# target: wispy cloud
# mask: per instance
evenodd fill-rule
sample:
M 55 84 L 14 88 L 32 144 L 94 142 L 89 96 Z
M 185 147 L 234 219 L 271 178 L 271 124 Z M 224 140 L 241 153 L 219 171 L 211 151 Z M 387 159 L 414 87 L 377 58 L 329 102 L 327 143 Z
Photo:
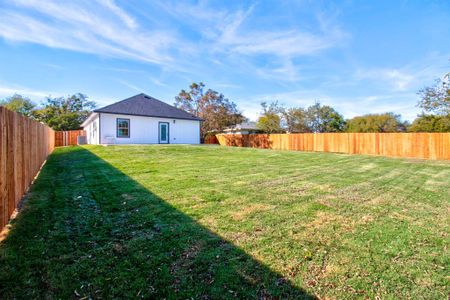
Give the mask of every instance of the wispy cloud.
M 15 94 L 19 94 L 26 97 L 32 98 L 32 100 L 37 97 L 39 101 L 53 94 L 57 94 L 55 92 L 45 91 L 35 90 L 19 86 L 5 86 L 0 85 L 0 99 L 2 99 L 11 96 Z
M 225 88 L 236 89 L 243 88 L 239 85 L 230 83 L 215 83 L 214 86 L 221 88 Z
M 112 1 L 101 1 L 101 6 L 94 2 L 70 2 L 29 0 L 31 1 L 15 0 L 16 9 L 0 9 L 0 36 L 10 41 L 35 43 L 54 48 L 59 48 L 113 57 L 125 58 L 163 65 L 167 65 L 172 61 L 171 50 L 176 43 L 176 39 L 172 33 L 166 30 L 159 29 L 151 30 L 139 30 L 136 22 L 122 10 Z M 120 21 L 116 22 L 117 16 Z
M 285 81 L 295 81 L 300 78 L 295 60 L 298 57 L 315 55 L 324 50 L 335 47 L 347 39 L 349 34 L 340 29 L 332 20 L 328 20 L 323 13 L 317 14 L 315 32 L 309 31 L 296 25 L 281 28 L 274 26 L 264 29 L 253 26 L 253 22 L 258 21 L 258 16 L 255 12 L 258 7 L 257 3 L 250 5 L 246 8 L 241 8 L 233 10 L 209 6 L 207 1 L 200 1 L 192 6 L 185 3 L 163 1 L 165 2 L 158 2 L 160 7 L 173 16 L 184 15 L 181 21 L 203 36 L 199 45 L 206 51 L 210 61 L 220 65 L 225 58 L 229 63 L 237 66 L 236 70 L 243 69 L 264 78 L 274 78 Z M 270 65 L 260 66 L 253 59 L 267 55 Z
M 57 70 L 61 70 L 64 69 L 61 65 L 48 63 L 42 63 L 42 67 L 43 66 L 53 69 Z
M 116 79 L 117 82 L 129 88 L 130 89 L 138 92 L 141 93 L 145 90 L 143 89 L 142 88 L 128 82 L 124 80 L 120 79 Z
M 266 54 L 281 57 L 293 57 L 314 54 L 321 50 L 335 46 L 345 35 L 336 29 L 330 36 L 326 31 L 321 34 L 315 34 L 297 29 L 277 30 L 242 30 L 241 25 L 251 14 L 253 7 L 244 12 L 240 11 L 228 17 L 229 21 L 222 26 L 219 30 L 219 35 L 215 38 L 220 47 L 226 47 L 229 51 L 247 55 Z
M 149 78 L 152 83 L 158 86 L 163 87 L 168 87 L 169 85 L 156 78 L 152 77 Z
M 381 81 L 391 86 L 395 90 L 400 91 L 404 91 L 409 89 L 416 78 L 410 73 L 404 72 L 398 69 L 370 69 L 368 70 L 358 70 L 355 75 L 356 80 L 367 80 L 379 82 Z
M 242 100 L 243 105 L 240 106 L 244 109 L 244 114 L 254 120 L 258 117 L 261 110 L 260 106 L 256 104 L 265 101 L 271 101 L 278 100 L 280 104 L 290 107 L 307 107 L 313 104 L 317 101 L 324 105 L 330 105 L 338 111 L 343 114 L 345 118 L 349 118 L 370 113 L 376 113 L 393 112 L 401 115 L 404 119 L 413 120 L 419 112 L 415 102 L 416 100 L 414 93 L 407 92 L 394 94 L 382 94 L 363 96 L 332 96 L 318 90 L 293 90 L 295 91 L 269 94 L 261 94 Z
M 0 83 L 0 99 L 4 99 L 13 95 L 18 94 L 31 99 L 35 103 L 39 105 L 45 101 L 49 97 L 62 97 L 70 94 L 66 92 L 57 91 L 35 89 L 27 87 L 15 85 L 8 85 L 4 83 Z M 95 101 L 99 105 L 106 105 L 111 103 L 111 100 L 120 100 L 105 96 L 92 95 L 91 93 L 88 98 Z
M 211 61 L 220 61 L 227 60 L 227 65 L 237 64 L 247 66 L 262 77 L 272 76 L 282 80 L 295 81 L 300 77 L 293 59 L 299 56 L 312 55 L 329 48 L 333 47 L 345 38 L 345 34 L 336 26 L 327 24 L 325 29 L 318 17 L 317 22 L 319 31 L 314 33 L 297 27 L 281 29 L 260 29 L 245 25 L 257 17 L 253 14 L 256 5 L 251 5 L 244 9 L 226 9 L 211 5 L 204 0 L 194 4 L 160 1 L 153 2 L 154 8 L 175 21 L 186 24 L 202 38 L 194 43 L 184 36 L 181 29 L 165 24 L 139 26 L 139 21 L 135 16 L 131 15 L 112 0 L 80 1 L 64 1 L 14 0 L 12 5 L 0 9 L 0 37 L 13 42 L 25 42 L 38 44 L 53 48 L 58 48 L 110 57 L 129 59 L 155 64 L 164 69 L 176 70 L 180 72 L 203 74 L 205 66 L 201 62 L 206 57 Z M 270 66 L 256 66 L 252 59 L 262 55 L 272 57 Z M 139 9 L 132 5 L 134 10 Z
M 98 2 L 107 8 L 114 14 L 124 22 L 128 28 L 133 29 L 137 28 L 137 24 L 133 17 L 130 16 L 123 10 L 118 6 L 116 4 L 113 0 L 98 0 Z

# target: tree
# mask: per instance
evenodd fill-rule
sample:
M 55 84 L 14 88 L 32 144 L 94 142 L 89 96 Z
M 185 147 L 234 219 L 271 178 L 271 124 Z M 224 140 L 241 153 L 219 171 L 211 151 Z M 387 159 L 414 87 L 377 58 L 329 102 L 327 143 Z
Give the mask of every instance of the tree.
M 438 79 L 433 86 L 423 88 L 417 93 L 422 97 L 418 104 L 423 110 L 422 114 L 418 116 L 407 130 L 411 132 L 450 132 L 450 72 L 444 76 L 442 80 Z
M 89 101 L 87 96 L 80 93 L 78 93 L 67 97 L 53 98 L 49 97 L 43 108 L 35 111 L 34 115 L 36 119 L 47 124 L 50 127 L 55 130 L 74 130 L 79 129 L 81 124 L 87 117 L 90 112 L 96 105 L 94 101 Z
M 201 137 L 203 138 L 210 132 L 221 131 L 226 127 L 240 123 L 241 123 L 247 119 L 239 112 L 235 103 L 224 97 L 224 95 L 210 89 L 204 92 L 205 84 L 201 82 L 199 83 L 192 83 L 189 88 L 189 92 L 183 89 L 175 98 L 175 106 L 203 119 L 201 126 Z
M 430 115 L 423 114 L 416 118 L 408 129 L 409 132 L 450 132 L 450 115 L 445 116 L 439 115 Z
M 284 121 L 286 125 L 287 131 L 291 133 L 300 133 L 311 132 L 311 130 L 308 125 L 308 115 L 304 108 L 299 107 L 297 108 L 293 107 L 295 108 L 284 109 L 282 113 L 284 118 Z
M 282 132 L 283 129 L 281 124 L 282 120 L 281 116 L 283 109 L 278 103 L 279 102 L 275 101 L 267 105 L 267 102 L 261 102 L 262 110 L 261 116 L 258 118 L 257 125 L 258 129 L 264 132 L 269 133 L 273 133 Z
M 14 94 L 13 96 L 9 97 L 2 101 L 0 101 L 0 106 L 3 106 L 10 110 L 21 114 L 28 117 L 31 117 L 34 109 L 35 109 L 36 105 L 28 98 L 22 96 L 18 94 Z
M 402 132 L 406 131 L 406 124 L 400 120 L 400 116 L 393 113 L 384 113 L 382 114 L 369 114 L 355 117 L 351 119 L 346 121 L 346 131 L 349 132 Z
M 331 107 L 325 105 L 323 106 L 318 102 L 306 109 L 307 121 L 307 126 L 311 132 L 340 132 L 344 130 L 345 125 L 345 121 L 342 115 L 339 114 L 336 110 Z
M 421 97 L 418 106 L 422 108 L 426 112 L 431 113 L 435 113 L 439 115 L 450 115 L 450 73 L 446 74 L 442 80 L 436 80 L 436 83 L 430 87 L 426 87 L 418 92 Z

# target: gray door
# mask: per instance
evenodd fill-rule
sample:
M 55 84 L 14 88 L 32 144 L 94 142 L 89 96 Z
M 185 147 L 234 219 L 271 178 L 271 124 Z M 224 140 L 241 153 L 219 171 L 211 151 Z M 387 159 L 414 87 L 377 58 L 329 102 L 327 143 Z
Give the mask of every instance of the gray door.
M 169 142 L 169 123 L 167 122 L 159 122 L 159 143 L 162 144 L 168 144 Z

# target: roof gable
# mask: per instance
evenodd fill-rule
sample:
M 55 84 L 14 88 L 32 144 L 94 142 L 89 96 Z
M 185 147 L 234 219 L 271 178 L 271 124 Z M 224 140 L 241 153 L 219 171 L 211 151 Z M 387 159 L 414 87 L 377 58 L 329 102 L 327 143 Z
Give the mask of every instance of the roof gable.
M 201 121 L 202 119 L 185 111 L 170 105 L 145 94 L 142 93 L 107 106 L 94 110 L 94 112 L 103 113 L 109 113 L 130 115 L 154 117 L 158 117 L 178 119 L 195 120 Z

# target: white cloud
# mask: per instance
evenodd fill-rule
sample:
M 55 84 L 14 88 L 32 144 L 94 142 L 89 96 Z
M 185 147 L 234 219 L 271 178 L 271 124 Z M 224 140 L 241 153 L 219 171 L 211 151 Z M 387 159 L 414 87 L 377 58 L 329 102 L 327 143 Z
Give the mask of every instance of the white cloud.
M 137 28 L 137 24 L 136 21 L 123 10 L 119 7 L 116 4 L 113 0 L 98 0 L 99 3 L 103 5 L 110 10 L 125 23 L 127 27 L 133 29 Z
M 245 115 L 253 120 L 257 119 L 261 110 L 259 103 L 262 101 L 272 101 L 277 100 L 279 103 L 288 107 L 308 107 L 318 101 L 323 105 L 329 105 L 336 109 L 339 113 L 343 114 L 345 118 L 350 118 L 361 115 L 372 113 L 378 113 L 393 112 L 397 114 L 401 114 L 402 118 L 411 121 L 416 117 L 419 112 L 415 102 L 416 98 L 414 94 L 409 92 L 403 93 L 377 95 L 345 97 L 330 96 L 319 91 L 312 90 L 294 91 L 270 94 L 262 94 L 246 99 L 239 103 Z
M 36 101 L 35 98 L 39 101 L 43 100 L 48 96 L 56 93 L 48 91 L 33 90 L 28 88 L 17 86 L 0 86 L 0 99 L 3 99 L 7 97 L 11 96 L 15 94 L 19 94 L 32 100 Z
M 113 57 L 126 58 L 153 63 L 160 65 L 169 65 L 173 60 L 170 51 L 177 42 L 173 34 L 165 30 L 139 30 L 135 21 L 111 1 L 100 1 L 104 4 L 100 6 L 93 2 L 71 2 L 49 1 L 26 1 L 21 0 L 13 2 L 17 5 L 16 9 L 1 9 L 0 30 L 0 36 L 10 41 L 35 43 L 54 48 L 59 48 Z M 120 22 L 116 22 L 114 17 L 119 17 Z
M 116 81 L 132 90 L 139 92 L 137 93 L 141 93 L 145 90 L 143 89 L 142 88 L 128 82 L 124 80 L 118 79 Z
M 260 16 L 255 12 L 258 7 L 255 3 L 244 9 L 233 10 L 210 6 L 207 1 L 200 1 L 195 4 L 189 5 L 180 2 L 158 1 L 159 7 L 182 23 L 201 34 L 202 38 L 199 42 L 198 47 L 207 52 L 208 60 L 222 67 L 225 60 L 228 67 L 234 64 L 235 70 L 255 74 L 261 78 L 276 79 L 283 81 L 297 81 L 300 77 L 297 66 L 294 61 L 296 57 L 315 55 L 326 49 L 337 46 L 347 39 L 348 34 L 344 32 L 335 24 L 334 20 L 328 19 L 323 14 L 317 14 L 315 32 L 309 31 L 296 24 L 280 27 L 275 24 L 267 28 L 261 28 L 253 26 Z M 270 63 L 263 66 L 252 60 L 261 56 L 267 56 Z M 182 20 L 178 17 L 183 14 Z
M 363 80 L 367 79 L 375 82 L 379 82 L 381 81 L 391 86 L 394 90 L 399 91 L 405 91 L 410 89 L 416 78 L 412 74 L 408 72 L 397 69 L 372 69 L 368 70 L 358 70 L 355 76 L 357 80 Z
M 226 15 L 221 19 L 217 20 L 217 31 L 214 33 L 209 32 L 208 36 L 216 41 L 217 47 L 221 49 L 224 47 L 231 52 L 247 55 L 252 55 L 265 54 L 280 57 L 293 57 L 314 54 L 322 50 L 335 46 L 347 36 L 339 28 L 328 25 L 325 27 L 321 25 L 317 26 L 323 29 L 318 33 L 314 33 L 299 29 L 298 27 L 281 30 L 273 29 L 267 30 L 249 28 L 245 28 L 243 25 L 251 16 L 255 6 L 251 6 L 246 10 L 240 10 Z
M 296 26 L 291 26 L 285 29 L 260 29 L 249 26 L 259 16 L 253 15 L 254 5 L 244 9 L 230 10 L 211 5 L 206 1 L 200 1 L 194 4 L 188 4 L 180 2 L 156 1 L 151 3 L 155 11 L 159 11 L 164 17 L 162 22 L 139 24 L 144 19 L 137 19 L 140 8 L 135 4 L 127 4 L 136 15 L 132 15 L 112 0 L 81 1 L 33 0 L 14 0 L 14 4 L 0 8 L 0 36 L 9 41 L 34 43 L 54 48 L 58 48 L 110 57 L 130 59 L 156 64 L 164 69 L 192 74 L 204 74 L 207 67 L 202 63 L 206 57 L 210 61 L 221 61 L 229 68 L 242 73 L 248 71 L 235 67 L 242 63 L 262 77 L 271 77 L 285 81 L 294 81 L 300 78 L 293 57 L 315 54 L 337 44 L 346 37 L 337 27 L 318 20 L 316 33 L 309 32 Z M 189 27 L 203 38 L 194 42 L 183 35 L 184 29 L 179 28 L 180 23 Z M 259 66 L 252 59 L 260 55 L 272 56 L 270 65 Z
M 28 98 L 38 105 L 49 97 L 61 97 L 66 96 L 70 94 L 70 92 L 50 91 L 42 90 L 38 90 L 27 87 L 14 85 L 7 85 L 3 83 L 0 83 L 0 99 L 4 99 L 11 96 L 15 94 L 19 94 L 23 96 Z M 111 104 L 112 100 L 118 100 L 113 97 L 90 95 L 89 98 L 94 101 L 100 106 L 104 105 Z
M 163 87 L 169 87 L 169 85 L 165 83 L 158 79 L 151 77 L 149 78 L 152 83 L 158 86 Z

